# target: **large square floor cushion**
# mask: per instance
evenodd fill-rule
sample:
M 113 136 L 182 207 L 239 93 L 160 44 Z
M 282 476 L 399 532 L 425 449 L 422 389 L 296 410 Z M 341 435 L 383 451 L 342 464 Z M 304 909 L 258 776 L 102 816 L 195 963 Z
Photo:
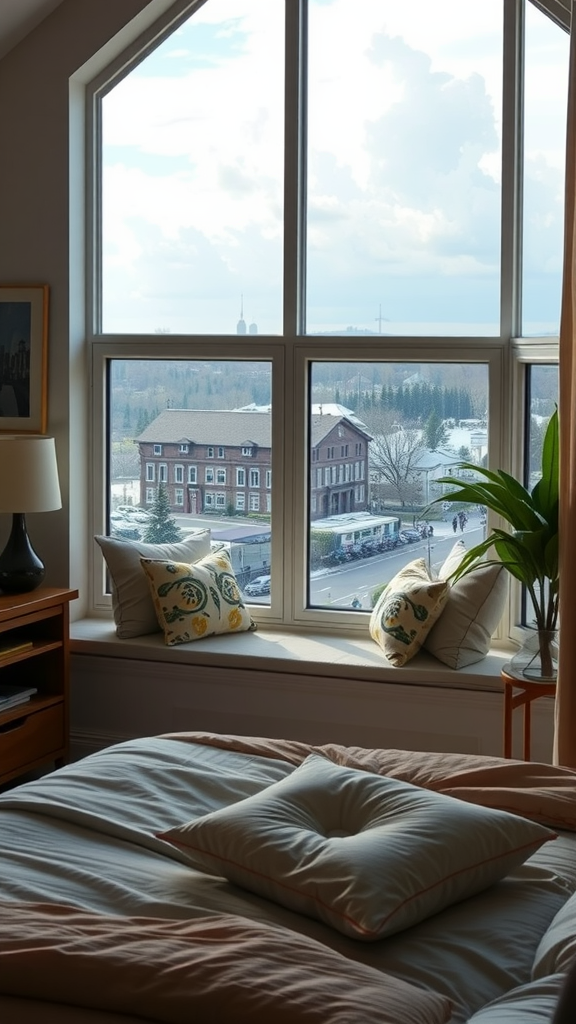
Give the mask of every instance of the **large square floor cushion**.
M 180 542 L 157 544 L 126 540 L 98 535 L 94 538 L 102 551 L 110 575 L 113 611 L 117 635 L 122 638 L 131 638 L 160 631 L 161 627 L 158 621 L 149 585 L 140 562 L 141 557 L 156 559 L 173 559 L 177 561 L 194 562 L 210 553 L 210 530 L 193 531 Z
M 542 844 L 557 834 L 541 825 L 509 813 L 472 804 L 395 779 L 339 765 L 313 753 L 287 777 L 248 798 L 158 834 L 185 854 L 194 868 L 218 876 L 301 914 L 316 918 L 352 938 L 373 941 L 407 928 L 453 904 L 486 889 L 528 858 Z
M 439 579 L 448 580 L 447 599 L 441 615 L 424 638 L 422 647 L 451 669 L 459 669 L 480 661 L 488 654 L 492 637 L 502 617 L 508 592 L 508 573 L 501 564 L 480 565 L 468 574 L 452 583 L 448 578 L 457 567 L 466 551 L 465 545 L 459 540 L 451 550 L 439 572 Z

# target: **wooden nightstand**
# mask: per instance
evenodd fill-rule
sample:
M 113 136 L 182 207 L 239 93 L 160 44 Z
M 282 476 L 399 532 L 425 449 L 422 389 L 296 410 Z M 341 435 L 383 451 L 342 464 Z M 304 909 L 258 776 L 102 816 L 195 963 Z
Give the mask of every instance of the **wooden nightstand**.
M 32 641 L 32 647 L 0 656 L 0 682 L 36 687 L 38 692 L 26 702 L 0 712 L 0 785 L 53 760 L 58 767 L 67 761 L 69 746 L 69 602 L 79 596 L 76 590 L 41 587 L 21 595 L 0 595 L 0 648 Z

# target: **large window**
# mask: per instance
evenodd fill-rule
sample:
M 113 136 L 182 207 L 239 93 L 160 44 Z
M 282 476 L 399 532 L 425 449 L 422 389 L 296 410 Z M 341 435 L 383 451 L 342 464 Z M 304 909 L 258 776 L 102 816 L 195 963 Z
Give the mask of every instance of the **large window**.
M 423 556 L 436 569 L 457 532 L 434 499 L 442 494 L 438 476 L 455 473 L 461 460 L 521 473 L 537 441 L 541 420 L 555 399 L 562 258 L 563 180 L 568 38 L 558 2 L 522 0 L 249 0 L 208 0 L 168 14 L 96 83 L 89 96 L 96 158 L 93 170 L 93 298 L 89 334 L 93 352 L 95 439 L 105 437 L 95 454 L 95 518 L 98 529 L 118 529 L 118 509 L 143 538 L 156 502 L 166 500 L 180 531 L 210 527 L 214 543 L 228 545 L 242 586 L 257 575 L 271 574 L 271 591 L 249 599 L 261 624 L 364 630 L 375 591 L 405 562 Z M 473 544 L 489 526 L 480 509 L 471 510 L 459 536 Z M 95 604 L 109 603 L 101 561 L 95 561 Z M 514 596 L 507 630 L 523 622 L 521 594 Z

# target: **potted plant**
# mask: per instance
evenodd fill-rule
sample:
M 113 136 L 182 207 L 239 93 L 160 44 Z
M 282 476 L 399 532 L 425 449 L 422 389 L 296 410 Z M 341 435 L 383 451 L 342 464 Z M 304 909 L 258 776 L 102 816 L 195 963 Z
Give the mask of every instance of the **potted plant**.
M 467 552 L 453 576 L 455 580 L 470 572 L 492 548 L 506 569 L 525 586 L 533 605 L 540 665 L 537 678 L 555 678 L 553 655 L 558 619 L 559 575 L 558 561 L 559 457 L 558 412 L 556 408 L 547 426 L 542 450 L 540 479 L 530 491 L 512 476 L 502 470 L 492 471 L 467 462 L 459 463 L 458 468 L 474 475 L 474 479 L 459 479 L 451 476 L 440 478 L 437 483 L 452 485 L 455 489 L 442 495 L 433 502 L 468 503 L 484 506 L 509 523 L 511 531 L 496 528 L 481 542 Z

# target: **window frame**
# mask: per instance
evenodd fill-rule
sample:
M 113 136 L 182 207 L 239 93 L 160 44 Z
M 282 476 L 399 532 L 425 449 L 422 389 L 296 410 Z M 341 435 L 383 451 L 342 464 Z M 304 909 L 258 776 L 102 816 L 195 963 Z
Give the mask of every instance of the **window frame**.
M 109 499 L 106 486 L 108 455 L 105 433 L 108 369 L 110 359 L 176 359 L 269 361 L 272 368 L 272 440 L 274 479 L 272 490 L 271 605 L 254 608 L 257 620 L 304 630 L 311 628 L 366 634 L 365 616 L 344 612 L 306 607 L 308 583 L 306 560 L 290 562 L 289 552 L 307 552 L 309 461 L 308 414 L 311 398 L 308 385 L 310 364 L 317 360 L 350 362 L 350 343 L 345 337 L 318 338 L 304 332 L 305 258 L 298 258 L 305 239 L 305 197 L 306 138 L 297 134 L 296 125 L 304 122 L 305 74 L 293 58 L 303 50 L 306 33 L 305 0 L 286 2 L 286 37 L 284 249 L 284 316 L 281 336 L 243 336 L 241 343 L 232 335 L 210 337 L 150 334 L 137 336 L 101 334 L 99 313 L 101 240 L 99 236 L 101 164 L 99 153 L 99 100 L 123 78 L 133 66 L 192 14 L 199 0 L 178 0 L 86 87 L 87 161 L 87 344 L 91 354 L 93 503 L 90 526 L 92 533 L 105 532 Z M 354 345 L 354 362 L 398 361 L 398 345 L 402 351 L 402 362 L 487 362 L 489 383 L 489 464 L 519 475 L 522 466 L 524 407 L 524 373 L 526 364 L 558 362 L 558 337 L 520 338 L 519 254 L 521 230 L 521 131 L 515 115 L 522 102 L 522 66 L 518 43 L 523 27 L 523 0 L 504 0 L 504 34 L 501 285 L 500 335 L 496 337 L 406 338 L 383 337 Z M 106 590 L 106 573 L 100 553 L 94 549 L 91 564 L 91 607 L 96 613 L 111 609 L 111 596 Z M 570 13 L 563 0 L 529 0 L 564 29 L 569 29 Z M 502 622 L 499 635 L 517 637 L 520 590 L 512 585 L 509 610 Z M 254 458 L 254 450 L 242 447 L 242 454 Z M 366 453 L 355 453 L 365 463 Z

